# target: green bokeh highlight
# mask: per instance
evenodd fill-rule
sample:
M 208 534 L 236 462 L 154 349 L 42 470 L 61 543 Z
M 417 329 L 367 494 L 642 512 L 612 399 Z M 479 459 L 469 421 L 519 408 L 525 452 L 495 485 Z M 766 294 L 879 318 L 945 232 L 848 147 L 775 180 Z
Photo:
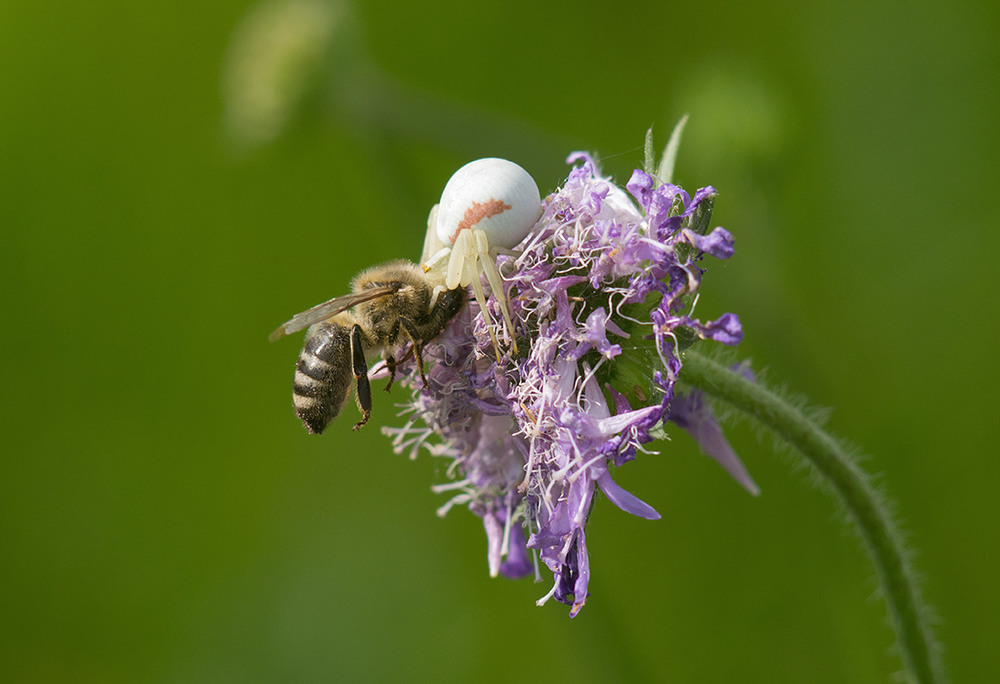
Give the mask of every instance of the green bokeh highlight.
M 737 256 L 706 273 L 699 316 L 739 312 L 747 334 L 740 353 L 832 412 L 830 427 L 863 449 L 907 524 L 955 681 L 989 681 L 997 619 L 997 384 L 997 205 L 984 195 L 999 184 L 997 10 L 993 2 L 889 3 L 595 4 L 358 2 L 350 11 L 351 29 L 320 66 L 289 122 L 270 143 L 240 145 L 227 130 L 222 81 L 230 39 L 251 3 L 33 3 L 9 0 L 0 11 L 0 226 L 5 320 L 0 495 L 0 680 L 24 682 L 244 681 L 668 681 L 885 682 L 898 665 L 867 560 L 826 499 L 745 425 L 730 436 L 764 494 L 751 499 L 681 434 L 615 476 L 663 514 L 659 523 L 635 519 L 598 500 L 589 534 L 593 575 L 589 605 L 571 622 L 563 605 L 533 606 L 549 585 L 489 578 L 479 521 L 460 509 L 435 518 L 444 463 L 393 455 L 378 426 L 396 423 L 393 395 L 377 392 L 373 425 L 358 434 L 338 423 L 320 438 L 307 436 L 292 415 L 289 389 L 298 340 L 268 345 L 266 334 L 291 314 L 344 290 L 362 266 L 419 253 L 427 211 L 452 171 L 471 158 L 499 154 L 519 161 L 549 190 L 567 173 L 562 160 L 573 149 L 595 150 L 621 182 L 642 162 L 643 134 L 652 123 L 663 142 L 680 114 L 690 113 L 675 179 L 690 189 L 710 183 L 720 191 L 714 219 L 737 236 Z

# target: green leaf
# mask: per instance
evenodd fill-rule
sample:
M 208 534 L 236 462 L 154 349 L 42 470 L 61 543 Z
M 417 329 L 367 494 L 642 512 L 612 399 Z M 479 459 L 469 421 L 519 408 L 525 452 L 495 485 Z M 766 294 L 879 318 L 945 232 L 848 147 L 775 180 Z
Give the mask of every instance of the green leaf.
M 653 127 L 651 126 L 646 132 L 644 144 L 644 154 L 643 169 L 648 175 L 653 175 L 653 161 L 654 157 L 653 148 Z
M 663 183 L 671 183 L 672 181 L 675 164 L 683 131 L 688 119 L 688 115 L 684 114 L 673 129 L 671 135 L 665 148 L 659 165 L 655 174 Z M 651 147 L 651 128 L 647 134 L 646 145 Z

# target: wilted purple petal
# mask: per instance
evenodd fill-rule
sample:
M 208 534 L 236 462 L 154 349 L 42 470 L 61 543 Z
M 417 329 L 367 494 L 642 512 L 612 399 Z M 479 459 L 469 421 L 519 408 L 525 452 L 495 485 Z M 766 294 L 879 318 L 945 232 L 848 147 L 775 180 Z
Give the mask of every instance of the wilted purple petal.
M 507 556 L 500 566 L 500 573 L 506 577 L 516 579 L 529 575 L 533 572 L 534 567 L 526 547 L 526 539 L 519 528 L 511 531 Z
M 643 408 L 621 413 L 601 419 L 596 420 L 593 424 L 596 429 L 594 430 L 595 436 L 608 436 L 619 433 L 634 425 L 642 423 L 648 418 L 660 419 L 660 406 L 649 406 Z
M 734 241 L 732 235 L 725 229 L 721 227 L 716 227 L 712 232 L 704 236 L 696 233 L 690 230 L 683 231 L 683 236 L 687 241 L 698 249 L 719 259 L 728 259 L 734 254 Z
M 633 195 L 642 207 L 648 207 L 654 187 L 654 180 L 651 176 L 640 170 L 635 169 L 625 188 Z
M 704 453 L 718 463 L 742 486 L 750 493 L 755 496 L 759 495 L 760 490 L 733 449 L 726 439 L 714 415 L 701 392 L 693 391 L 689 394 L 675 397 L 671 407 L 669 420 L 691 434 Z
M 714 321 L 705 324 L 686 318 L 685 323 L 694 329 L 704 339 L 710 339 L 728 345 L 736 345 L 741 341 L 743 333 L 738 316 L 732 313 L 726 313 Z
M 597 480 L 601 490 L 613 504 L 622 510 L 636 516 L 651 520 L 658 520 L 661 516 L 656 510 L 614 482 L 606 468 Z
M 499 521 L 493 513 L 488 513 L 483 516 L 483 524 L 486 532 L 488 544 L 488 551 L 487 556 L 490 576 L 495 577 L 499 574 L 501 562 L 503 529 L 503 525 Z
M 586 585 L 589 578 L 589 571 L 584 578 L 582 593 L 578 586 L 581 579 L 578 544 L 579 538 L 584 535 L 581 529 L 578 536 L 571 544 L 566 554 L 566 558 L 555 571 L 556 575 L 556 581 L 555 598 L 562 603 L 574 606 L 569 616 L 574 617 L 580 610 L 575 606 L 579 594 L 585 602 L 586 594 Z M 584 545 L 583 551 L 585 555 L 586 550 Z
M 575 358 L 580 358 L 588 351 L 595 349 L 604 356 L 610 359 L 621 353 L 620 345 L 611 343 L 607 338 L 608 316 L 602 307 L 591 313 L 587 318 L 582 331 L 583 335 L 576 349 L 571 355 Z
M 714 187 L 710 186 L 706 186 L 697 190 L 691 201 L 689 208 L 689 212 L 706 198 L 718 194 Z
M 589 556 L 587 552 L 585 530 L 581 527 L 577 533 L 576 544 L 577 559 L 576 574 L 573 590 L 573 601 L 569 616 L 571 618 L 575 617 L 583 607 L 589 594 L 588 591 L 590 575 L 589 564 Z

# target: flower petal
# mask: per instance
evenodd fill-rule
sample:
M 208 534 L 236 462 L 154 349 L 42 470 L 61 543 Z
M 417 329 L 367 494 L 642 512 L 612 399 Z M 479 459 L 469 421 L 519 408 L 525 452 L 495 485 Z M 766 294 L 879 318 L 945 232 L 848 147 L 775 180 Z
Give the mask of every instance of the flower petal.
M 735 452 L 726 439 L 711 409 L 705 401 L 702 392 L 694 391 L 689 394 L 675 397 L 671 405 L 669 420 L 691 434 L 704 453 L 718 463 L 745 489 L 754 496 L 759 496 L 760 490 Z
M 610 501 L 622 510 L 636 516 L 651 520 L 658 520 L 661 516 L 656 510 L 614 482 L 609 473 L 606 469 L 597 479 L 600 489 Z

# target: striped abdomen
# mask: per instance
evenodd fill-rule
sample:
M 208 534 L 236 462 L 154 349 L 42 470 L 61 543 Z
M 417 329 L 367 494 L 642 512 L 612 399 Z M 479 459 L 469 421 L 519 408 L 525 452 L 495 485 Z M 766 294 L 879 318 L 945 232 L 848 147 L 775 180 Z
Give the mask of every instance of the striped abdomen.
M 332 419 L 336 417 L 344 405 L 352 380 L 350 327 L 329 322 L 314 325 L 308 330 L 303 348 L 298 360 L 294 378 L 293 401 L 297 415 L 310 433 L 320 434 Z

